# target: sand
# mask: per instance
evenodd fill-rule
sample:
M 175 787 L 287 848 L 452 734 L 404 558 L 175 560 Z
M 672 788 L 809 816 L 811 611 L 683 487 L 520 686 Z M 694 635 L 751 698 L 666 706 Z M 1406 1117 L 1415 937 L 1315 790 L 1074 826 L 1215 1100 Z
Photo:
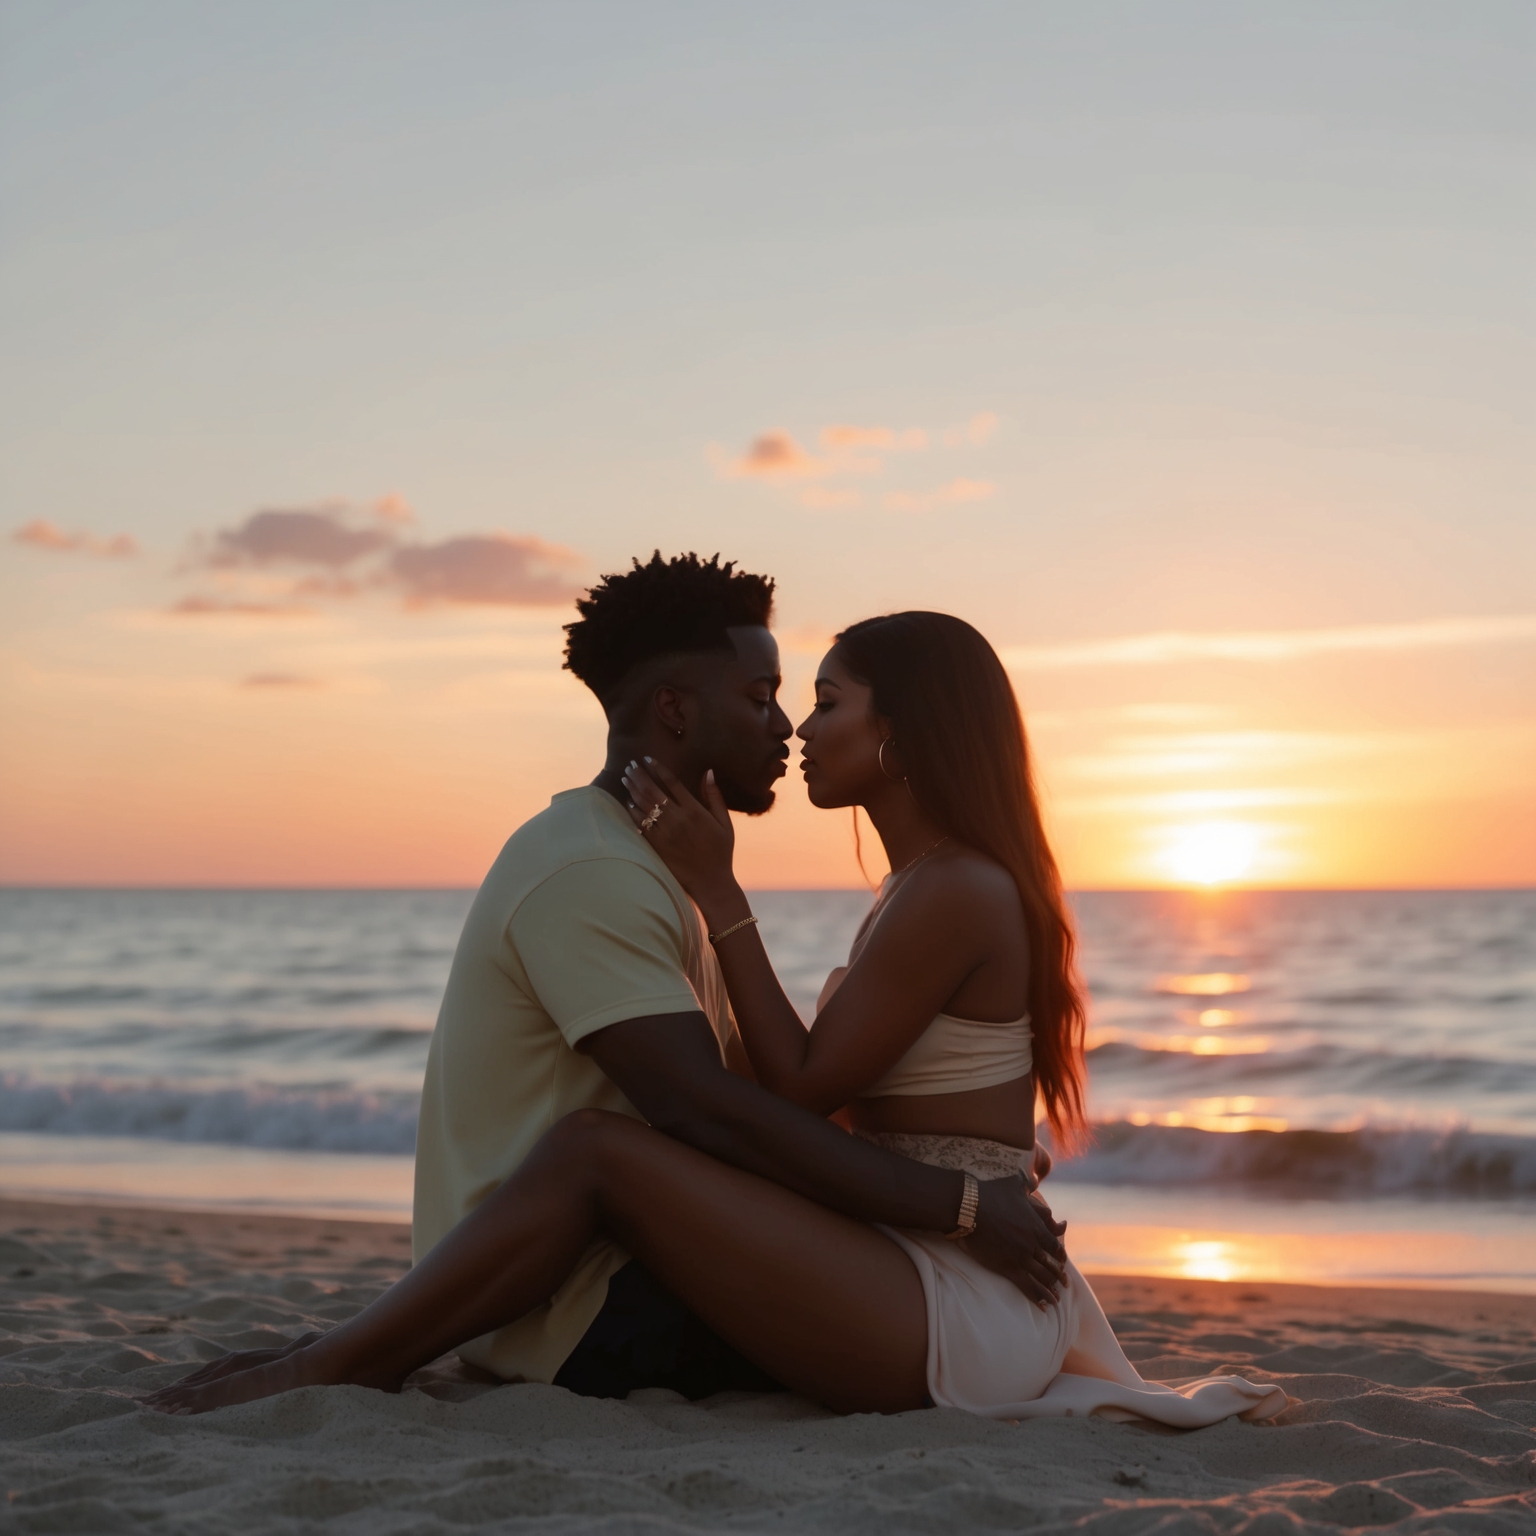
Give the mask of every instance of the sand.
M 456 1532 L 471 1529 L 666 1533 L 688 1531 L 956 1532 L 960 1531 L 1239 1532 L 1268 1536 L 1366 1526 L 1402 1532 L 1536 1532 L 1536 1296 L 1110 1278 L 1095 1282 L 1131 1356 L 1147 1376 L 1171 1382 L 1226 1367 L 1282 1384 L 1295 1401 L 1273 1425 L 1228 1422 L 1190 1434 L 1097 1419 L 1001 1424 L 946 1410 L 839 1418 L 790 1395 L 725 1395 L 698 1406 L 659 1390 L 618 1402 L 584 1400 L 552 1387 L 491 1384 L 441 1362 L 396 1397 L 358 1388 L 313 1388 L 187 1420 L 148 1413 L 133 1397 L 230 1348 L 258 1346 L 348 1316 L 406 1266 L 407 1236 L 400 1226 L 0 1201 L 0 1532 Z

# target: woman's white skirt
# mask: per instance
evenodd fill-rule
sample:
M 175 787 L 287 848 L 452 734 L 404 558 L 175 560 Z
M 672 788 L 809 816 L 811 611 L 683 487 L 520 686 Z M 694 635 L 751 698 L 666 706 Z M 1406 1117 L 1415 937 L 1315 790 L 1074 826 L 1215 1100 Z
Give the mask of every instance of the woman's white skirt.
M 921 1279 L 927 1311 L 927 1380 L 933 1403 L 999 1419 L 1099 1414 L 1114 1417 L 1141 1417 L 1179 1428 L 1205 1427 L 1234 1415 L 1251 1420 L 1270 1418 L 1287 1406 L 1284 1390 L 1228 1375 L 1212 1376 L 1173 1387 L 1144 1380 L 1124 1354 L 1091 1287 L 1070 1260 L 1060 1301 L 1043 1309 L 1029 1300 L 1009 1281 L 983 1265 L 960 1246 L 936 1234 L 879 1228 L 910 1257 Z M 996 1143 L 956 1137 L 870 1135 L 866 1138 L 938 1166 L 967 1167 L 981 1177 L 998 1177 L 998 1156 L 1011 1154 L 1015 1164 L 1024 1154 Z

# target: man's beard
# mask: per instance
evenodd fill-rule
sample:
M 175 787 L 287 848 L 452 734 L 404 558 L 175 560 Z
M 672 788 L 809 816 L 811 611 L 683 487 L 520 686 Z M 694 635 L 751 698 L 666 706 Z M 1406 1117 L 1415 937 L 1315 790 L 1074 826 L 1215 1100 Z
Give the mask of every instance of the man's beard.
M 730 811 L 753 816 L 765 814 L 776 801 L 776 791 L 769 787 L 754 788 L 748 787 L 716 770 L 716 784 L 721 793 L 727 807 Z

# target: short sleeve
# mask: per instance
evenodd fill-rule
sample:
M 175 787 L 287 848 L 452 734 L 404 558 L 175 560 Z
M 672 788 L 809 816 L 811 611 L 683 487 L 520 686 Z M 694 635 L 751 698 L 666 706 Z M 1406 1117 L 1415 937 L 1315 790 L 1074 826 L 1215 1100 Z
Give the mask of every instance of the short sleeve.
M 569 1046 L 612 1024 L 638 1017 L 701 1010 L 687 975 L 685 941 L 676 906 L 659 879 L 628 859 L 600 858 L 568 865 L 544 881 L 520 903 L 507 933 L 535 995 Z

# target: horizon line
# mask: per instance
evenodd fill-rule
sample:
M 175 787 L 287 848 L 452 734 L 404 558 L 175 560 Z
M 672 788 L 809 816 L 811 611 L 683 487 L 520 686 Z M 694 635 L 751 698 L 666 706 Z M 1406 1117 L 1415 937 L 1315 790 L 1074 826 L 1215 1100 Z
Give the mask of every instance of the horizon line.
M 237 894 L 471 894 L 479 889 L 479 884 L 301 884 L 9 882 L 0 879 L 0 893 Z M 1536 882 L 1509 883 L 1344 885 L 1238 884 L 1201 885 L 1195 884 L 1073 885 L 1065 887 L 1067 894 L 1169 894 L 1215 896 L 1251 894 L 1419 894 L 1536 893 Z M 754 885 L 746 888 L 749 894 L 875 894 L 876 887 L 836 886 Z

